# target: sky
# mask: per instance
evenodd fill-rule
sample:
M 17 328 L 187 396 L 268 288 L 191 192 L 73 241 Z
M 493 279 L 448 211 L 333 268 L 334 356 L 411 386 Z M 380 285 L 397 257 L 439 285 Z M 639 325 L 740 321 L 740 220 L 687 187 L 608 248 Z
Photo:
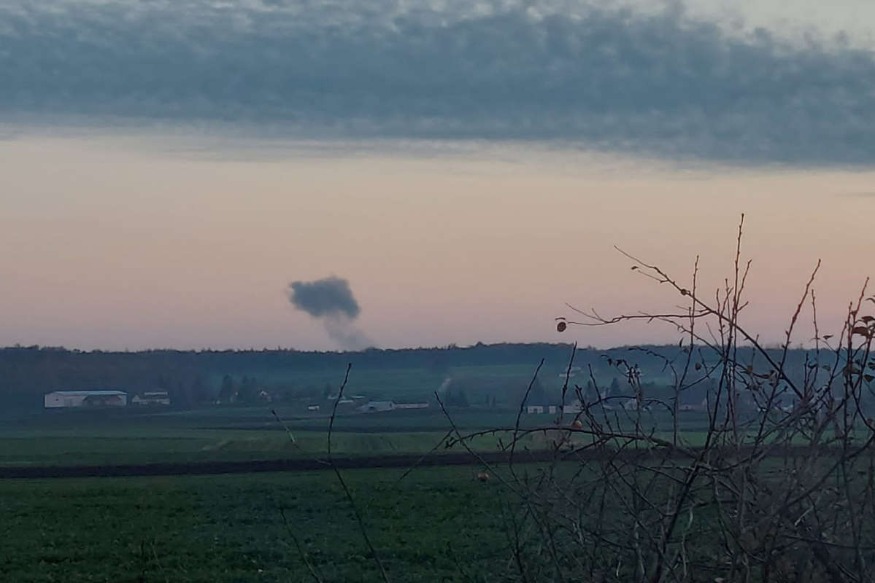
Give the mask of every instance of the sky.
M 98 349 L 283 347 L 307 350 L 538 341 L 603 346 L 677 341 L 674 331 L 659 324 L 555 330 L 555 317 L 574 315 L 566 304 L 608 315 L 671 308 L 678 299 L 635 273 L 616 246 L 687 280 L 699 255 L 702 289 L 714 290 L 731 271 L 738 220 L 745 213 L 744 251 L 753 261 L 745 323 L 766 342 L 779 342 L 810 272 L 822 260 L 816 286 L 821 330 L 836 328 L 869 275 L 875 182 L 875 5 L 857 0 L 785 3 L 772 0 L 725 2 L 371 0 L 352 3 L 327 0 L 125 0 L 3 0 L 0 11 L 0 343 Z M 358 309 L 331 323 L 300 308 L 290 296 L 291 283 L 343 279 Z

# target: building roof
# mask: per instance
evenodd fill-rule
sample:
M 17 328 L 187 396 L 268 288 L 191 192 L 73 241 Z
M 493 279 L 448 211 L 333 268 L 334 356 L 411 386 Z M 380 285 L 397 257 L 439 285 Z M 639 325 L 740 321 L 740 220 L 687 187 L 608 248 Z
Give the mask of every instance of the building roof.
M 46 394 L 48 395 L 71 396 L 127 396 L 126 392 L 115 390 L 76 390 L 72 391 L 54 391 Z

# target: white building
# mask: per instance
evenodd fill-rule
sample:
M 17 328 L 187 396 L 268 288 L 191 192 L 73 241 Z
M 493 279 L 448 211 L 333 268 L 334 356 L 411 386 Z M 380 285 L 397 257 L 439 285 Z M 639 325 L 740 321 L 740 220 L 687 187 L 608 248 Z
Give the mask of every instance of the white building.
M 84 391 L 58 391 L 47 393 L 44 397 L 44 405 L 45 409 L 56 408 L 110 407 L 125 407 L 127 404 L 127 393 L 121 391 L 107 390 L 86 390 Z
M 143 406 L 169 406 L 171 402 L 169 395 L 167 391 L 148 391 L 139 395 L 135 395 L 131 400 L 131 404 Z
M 569 414 L 581 413 L 584 409 L 584 405 L 580 401 L 575 399 L 569 403 L 566 403 L 562 408 L 562 412 Z
M 358 407 L 358 410 L 362 412 L 377 412 L 392 411 L 397 407 L 393 401 L 370 401 L 365 404 Z
M 575 401 L 564 406 L 554 405 L 527 405 L 525 409 L 527 413 L 534 414 L 544 414 L 542 413 L 556 414 L 560 413 L 571 414 L 579 413 L 584 410 L 582 405 L 579 401 Z

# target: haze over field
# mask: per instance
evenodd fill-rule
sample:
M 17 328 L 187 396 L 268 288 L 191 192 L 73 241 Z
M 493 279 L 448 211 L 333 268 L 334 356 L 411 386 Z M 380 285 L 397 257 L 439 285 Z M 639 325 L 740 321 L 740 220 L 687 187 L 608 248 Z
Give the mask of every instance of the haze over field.
M 562 0 L 405 2 L 386 0 L 340 3 L 327 0 L 217 2 L 206 0 L 140 2 L 51 0 L 39 3 L 11 0 L 0 6 L 0 318 L 0 344 L 64 345 L 77 348 L 230 347 L 362 348 L 572 339 L 598 346 L 674 340 L 673 331 L 659 326 L 555 332 L 553 317 L 569 314 L 564 302 L 609 313 L 675 305 L 675 298 L 634 274 L 614 245 L 685 277 L 700 253 L 704 289 L 714 289 L 730 269 L 738 215 L 746 213 L 746 249 L 753 258 L 748 316 L 767 341 L 778 341 L 816 259 L 824 260 L 817 287 L 823 333 L 836 326 L 867 276 L 875 186 L 875 7 L 866 2 L 738 2 L 729 10 L 720 2 L 567 2 Z M 357 309 L 326 316 L 295 302 L 289 282 L 317 282 L 331 273 L 346 279 Z

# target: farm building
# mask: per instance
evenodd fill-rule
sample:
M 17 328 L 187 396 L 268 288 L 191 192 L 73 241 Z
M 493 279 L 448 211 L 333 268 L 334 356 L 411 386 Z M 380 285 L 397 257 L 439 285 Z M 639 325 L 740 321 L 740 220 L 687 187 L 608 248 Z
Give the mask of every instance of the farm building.
M 393 401 L 370 401 L 365 404 L 358 407 L 359 411 L 364 412 L 375 412 L 392 411 L 397 407 Z
M 127 393 L 121 391 L 109 390 L 86 390 L 82 391 L 58 391 L 47 393 L 44 397 L 44 407 L 48 409 L 53 408 L 73 408 L 96 407 L 125 407 L 127 404 Z
M 425 409 L 429 407 L 429 403 L 396 403 L 393 401 L 370 401 L 358 407 L 358 411 L 366 413 L 403 410 Z
M 424 402 L 417 403 L 395 403 L 395 409 L 405 409 L 409 410 L 416 409 L 424 409 L 429 408 L 429 404 Z
M 563 413 L 575 413 L 580 412 L 581 408 L 576 408 L 572 405 L 567 405 L 564 407 L 557 405 L 543 405 L 531 404 L 525 406 L 525 412 L 529 414 L 542 414 L 547 413 L 552 414 Z
M 169 395 L 167 391 L 148 391 L 139 395 L 135 395 L 131 400 L 131 404 L 142 406 L 169 406 L 171 403 Z

